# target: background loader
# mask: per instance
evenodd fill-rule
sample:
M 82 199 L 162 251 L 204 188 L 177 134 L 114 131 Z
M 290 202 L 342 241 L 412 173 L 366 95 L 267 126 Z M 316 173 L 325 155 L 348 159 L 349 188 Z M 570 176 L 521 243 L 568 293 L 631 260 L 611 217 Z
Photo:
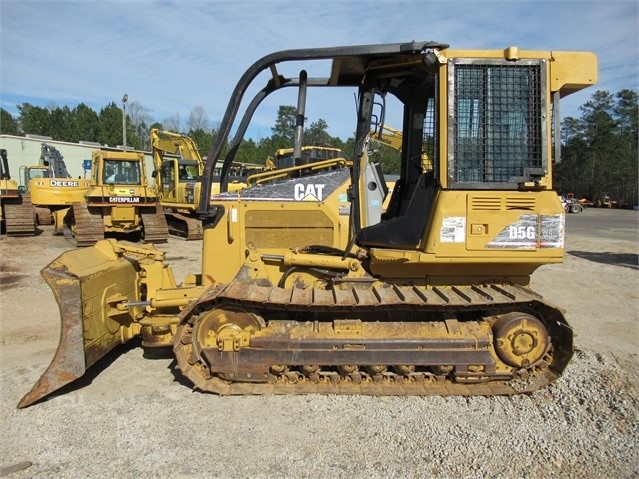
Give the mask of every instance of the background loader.
M 222 394 L 238 394 L 497 395 L 534 391 L 559 378 L 573 355 L 572 332 L 562 312 L 529 288 L 530 275 L 541 265 L 562 262 L 565 212 L 552 186 L 552 167 L 560 152 L 559 99 L 597 82 L 597 59 L 589 52 L 502 50 L 455 50 L 435 41 L 281 51 L 262 58 L 248 68 L 233 92 L 203 172 L 198 211 L 203 223 L 203 269 L 177 284 L 161 250 L 125 242 L 101 241 L 92 248 L 67 252 L 42 270 L 61 308 L 61 342 L 48 370 L 18 405 L 23 408 L 75 379 L 118 344 L 141 334 L 143 347 L 173 348 L 179 370 L 198 390 Z M 229 174 L 238 146 L 257 107 L 266 96 L 286 87 L 298 89 L 298 118 L 303 116 L 308 91 L 328 96 L 333 88 L 351 88 L 357 98 L 354 157 L 347 166 L 309 177 L 287 178 L 229 193 Z M 400 177 L 392 193 L 390 214 L 381 215 L 385 188 L 383 169 L 369 157 L 371 134 L 392 115 L 403 118 Z M 229 148 L 225 148 L 245 93 L 263 72 L 272 75 L 247 108 Z M 285 71 L 320 60 L 331 68 L 324 76 L 308 77 L 305 70 Z M 296 168 L 307 168 L 301 157 L 301 135 L 296 130 L 294 152 Z M 213 194 L 215 169 L 221 165 L 220 194 Z M 432 161 L 433 170 L 423 169 L 424 151 Z

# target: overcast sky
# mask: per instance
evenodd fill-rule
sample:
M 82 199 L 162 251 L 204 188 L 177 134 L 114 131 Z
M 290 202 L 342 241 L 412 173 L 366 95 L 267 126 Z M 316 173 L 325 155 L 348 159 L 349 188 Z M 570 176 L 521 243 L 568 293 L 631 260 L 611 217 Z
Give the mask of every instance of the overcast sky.
M 49 105 L 74 107 L 83 102 L 98 112 L 112 101 L 120 107 L 123 94 L 147 107 L 153 122 L 179 115 L 183 126 L 194 107 L 203 106 L 212 127 L 221 120 L 233 88 L 245 69 L 264 55 L 284 49 L 430 40 L 449 44 L 452 49 L 502 49 L 511 45 L 538 50 L 579 50 L 596 52 L 599 60 L 599 84 L 563 100 L 562 116 L 579 116 L 578 108 L 598 90 L 614 92 L 624 88 L 639 89 L 638 26 L 638 0 L 556 1 L 509 0 L 501 1 L 476 0 L 431 2 L 426 0 L 271 0 L 151 1 L 147 0 L 103 1 L 0 0 L 0 105 L 17 118 L 17 105 L 25 102 L 44 107 Z M 330 134 L 345 139 L 354 132 L 354 117 L 344 119 L 336 103 L 326 102 L 306 106 L 308 121 L 327 120 Z M 278 104 L 295 104 L 295 95 L 288 100 L 279 99 L 259 109 L 259 122 L 250 132 L 254 138 L 270 136 Z M 344 100 L 354 106 L 352 98 Z

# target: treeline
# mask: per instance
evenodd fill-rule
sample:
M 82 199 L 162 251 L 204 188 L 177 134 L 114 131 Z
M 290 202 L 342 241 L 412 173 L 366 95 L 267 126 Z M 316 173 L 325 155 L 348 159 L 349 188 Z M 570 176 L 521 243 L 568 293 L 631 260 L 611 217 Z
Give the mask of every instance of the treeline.
M 97 113 L 83 103 L 74 108 L 50 106 L 45 108 L 25 103 L 17 106 L 19 113 L 17 119 L 4 109 L 0 109 L 0 133 L 13 135 L 36 134 L 50 137 L 54 140 L 73 142 L 88 141 L 116 147 L 124 144 L 123 125 L 123 109 L 112 102 Z M 211 128 L 210 122 L 202 106 L 194 107 L 185 123 L 181 122 L 179 116 L 169 117 L 160 122 L 151 122 L 148 108 L 135 101 L 126 104 L 124 111 L 126 115 L 126 146 L 147 152 L 151 149 L 150 140 L 150 129 L 157 128 L 188 135 L 194 140 L 203 156 L 208 154 L 217 134 L 217 127 Z M 296 121 L 296 107 L 287 105 L 281 105 L 274 120 L 271 136 L 258 140 L 248 139 L 243 141 L 238 151 L 238 160 L 251 163 L 263 164 L 268 156 L 272 156 L 279 148 L 292 148 Z M 349 138 L 345 141 L 328 133 L 328 125 L 325 120 L 319 119 L 308 124 L 304 129 L 304 144 L 309 145 L 331 146 L 341 149 L 351 159 L 354 146 L 354 137 Z M 379 158 L 389 174 L 399 172 L 399 157 L 396 151 L 385 148 L 380 150 Z
M 123 109 L 112 102 L 97 112 L 81 102 L 76 108 L 50 106 L 45 108 L 25 103 L 17 106 L 19 113 L 17 119 L 4 109 L 0 109 L 0 133 L 21 136 L 25 134 L 36 134 L 50 137 L 54 140 L 71 142 L 88 141 L 115 147 L 124 144 L 123 125 Z M 210 127 L 208 118 L 202 107 L 197 107 L 190 113 L 186 125 L 182 125 L 178 116 L 166 119 L 162 122 L 151 122 L 146 108 L 137 102 L 132 102 L 124 109 L 126 116 L 126 147 L 147 151 L 151 150 L 150 139 L 150 129 L 159 128 L 188 135 L 194 140 L 203 156 L 207 156 L 218 130 Z M 263 164 L 266 158 L 273 155 L 279 148 L 290 148 L 293 144 L 296 107 L 283 105 L 279 108 L 270 137 L 257 140 L 249 139 L 244 141 L 239 149 L 238 155 L 241 161 Z M 311 123 L 305 128 L 304 137 L 305 144 L 320 145 L 330 145 L 341 149 L 348 155 L 353 149 L 353 138 L 346 141 L 330 136 L 327 131 L 328 125 L 322 118 Z
M 581 108 L 579 118 L 568 117 L 562 123 L 562 161 L 554 169 L 554 186 L 558 192 L 587 198 L 594 202 L 606 196 L 622 204 L 636 205 L 638 200 L 638 96 L 636 91 L 625 89 L 613 94 L 599 90 Z M 0 109 L 0 133 L 20 136 L 27 133 L 48 136 L 56 140 L 73 142 L 91 141 L 110 146 L 123 145 L 123 110 L 113 102 L 96 112 L 83 103 L 74 108 L 52 106 L 44 108 L 25 103 L 18 106 L 19 115 L 16 119 L 4 109 Z M 177 116 L 165 119 L 162 123 L 151 122 L 148 108 L 135 101 L 126 105 L 126 145 L 141 150 L 150 150 L 149 130 L 153 127 L 186 134 L 194 139 L 204 157 L 208 153 L 218 130 L 211 126 L 204 109 L 199 106 L 192 110 L 184 125 Z M 291 147 L 293 143 L 296 111 L 294 106 L 281 105 L 278 110 L 270 137 L 257 140 L 249 139 L 243 142 L 238 151 L 238 158 L 243 161 L 261 164 L 278 149 Z M 308 124 L 304 133 L 304 144 L 327 145 L 340 148 L 352 159 L 354 144 L 353 137 L 343 140 L 329 135 L 326 121 L 319 119 Z M 379 148 L 379 158 L 387 174 L 399 173 L 398 153 L 387 148 Z
M 577 198 L 586 198 L 596 203 L 602 201 L 606 196 L 620 205 L 631 206 L 638 204 L 639 177 L 638 152 L 639 127 L 638 95 L 636 91 L 624 89 L 613 95 L 606 91 L 597 91 L 590 100 L 580 107 L 581 118 L 568 117 L 562 123 L 562 139 L 563 145 L 562 162 L 554 168 L 554 185 L 560 193 L 574 193 Z
M 123 125 L 123 109 L 112 102 L 97 112 L 81 102 L 76 108 L 50 106 L 45 108 L 25 103 L 17 106 L 19 113 L 17 119 L 4 109 L 0 109 L 0 133 L 21 136 L 25 134 L 36 134 L 50 137 L 54 140 L 71 142 L 88 141 L 116 147 L 124 144 Z M 162 122 L 151 122 L 148 108 L 135 101 L 126 105 L 126 146 L 147 152 L 151 149 L 150 140 L 150 129 L 157 128 L 188 135 L 194 140 L 203 156 L 207 155 L 217 135 L 217 127 L 211 128 L 209 120 L 202 106 L 194 107 L 184 125 L 178 115 L 164 119 Z M 278 110 L 271 136 L 258 140 L 248 139 L 243 141 L 238 151 L 239 161 L 262 164 L 280 148 L 289 148 L 293 145 L 296 111 L 295 106 L 281 105 Z M 330 146 L 342 149 L 348 157 L 352 157 L 354 146 L 354 137 L 345 140 L 329 135 L 327 122 L 321 118 L 310 123 L 304 130 L 304 144 Z M 387 166 L 389 173 L 397 173 L 399 166 L 398 152 L 386 149 L 380 153 L 382 162 Z

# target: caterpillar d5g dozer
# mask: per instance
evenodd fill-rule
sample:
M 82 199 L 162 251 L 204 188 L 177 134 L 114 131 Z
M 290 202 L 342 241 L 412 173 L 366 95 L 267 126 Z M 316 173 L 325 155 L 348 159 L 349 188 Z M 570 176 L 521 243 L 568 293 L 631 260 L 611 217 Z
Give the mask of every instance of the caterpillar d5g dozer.
M 204 168 L 198 212 L 204 227 L 201 274 L 188 275 L 179 287 L 158 249 L 105 239 L 92 248 L 66 252 L 42 271 L 59 304 L 62 317 L 60 345 L 51 365 L 18 406 L 30 405 L 77 377 L 115 346 L 141 333 L 143 347 L 172 347 L 181 373 L 199 390 L 223 394 L 493 395 L 527 392 L 543 387 L 560 376 L 573 353 L 572 332 L 561 311 L 528 288 L 530 276 L 540 265 L 563 261 L 564 212 L 552 185 L 552 167 L 559 154 L 559 98 L 597 82 L 597 58 L 589 52 L 525 51 L 513 47 L 496 51 L 453 50 L 435 41 L 280 51 L 264 57 L 248 69 L 235 88 Z M 357 97 L 354 157 L 349 167 L 227 193 L 229 169 L 255 109 L 270 93 L 298 89 L 295 165 L 304 169 L 299 138 L 307 93 L 328 95 L 351 88 Z M 371 163 L 368 153 L 369 134 L 386 121 L 402 125 L 401 173 L 386 213 L 381 213 L 384 185 L 382 169 Z M 253 81 L 266 75 L 271 77 L 250 103 L 228 148 L 226 143 L 244 95 Z M 283 70 L 331 65 L 325 76 L 308 76 L 305 69 L 286 76 Z M 211 198 L 213 174 L 221 163 L 220 193 Z M 424 151 L 433 162 L 433 171 L 422 170 Z M 348 189 L 341 191 L 342 177 L 346 173 Z

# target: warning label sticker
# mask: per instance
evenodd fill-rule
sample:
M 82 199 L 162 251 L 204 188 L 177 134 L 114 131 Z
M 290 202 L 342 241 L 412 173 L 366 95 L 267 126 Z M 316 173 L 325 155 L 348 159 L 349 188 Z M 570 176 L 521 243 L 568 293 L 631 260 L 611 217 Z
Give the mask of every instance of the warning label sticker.
M 462 243 L 465 241 L 466 231 L 466 217 L 444 217 L 440 231 L 440 242 L 445 243 Z

